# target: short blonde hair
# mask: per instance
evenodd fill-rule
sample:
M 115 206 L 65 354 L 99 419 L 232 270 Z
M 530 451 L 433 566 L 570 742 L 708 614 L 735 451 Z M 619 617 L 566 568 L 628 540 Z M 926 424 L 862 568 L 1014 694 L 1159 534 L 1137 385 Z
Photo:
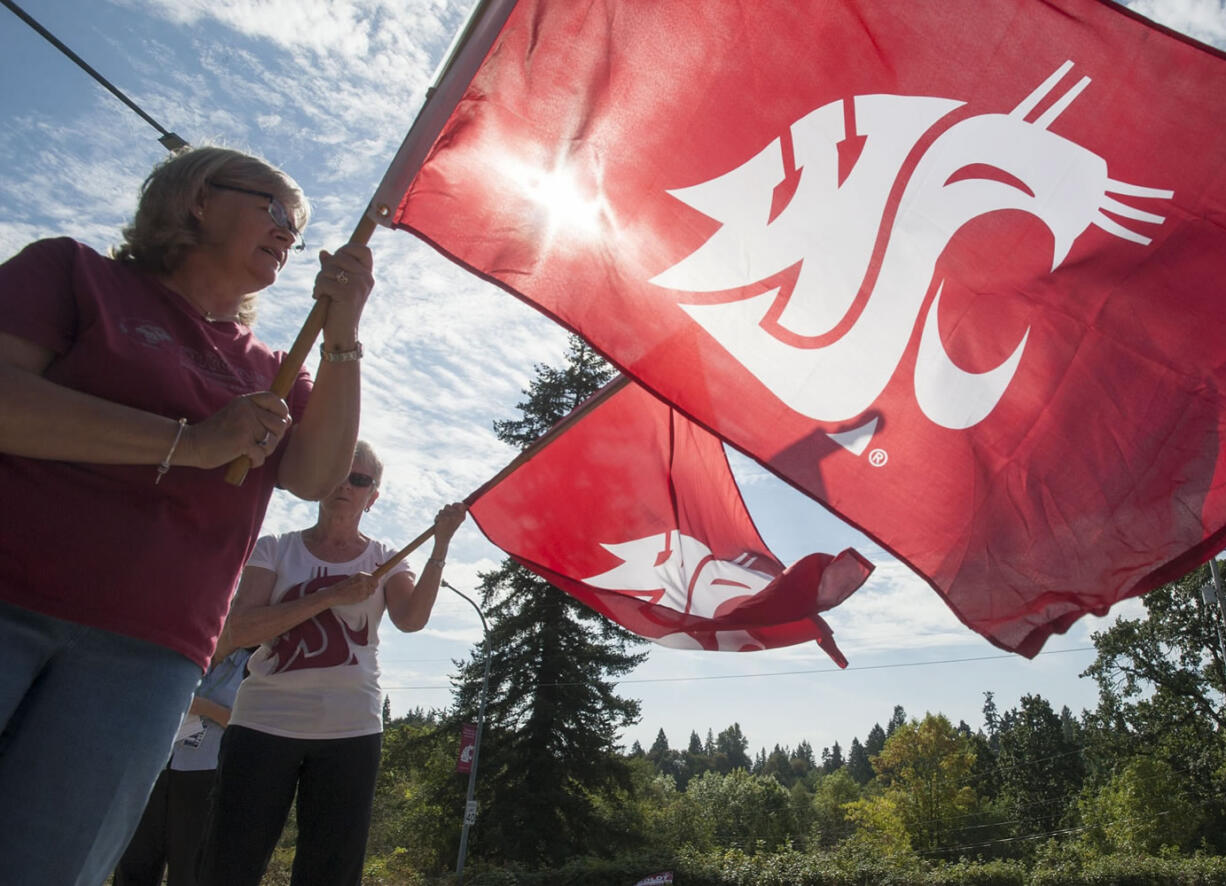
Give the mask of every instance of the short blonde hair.
M 112 252 L 118 261 L 130 262 L 155 273 L 170 273 L 178 267 L 187 251 L 199 244 L 199 224 L 194 212 L 206 187 L 213 181 L 269 192 L 284 204 L 298 230 L 304 230 L 310 215 L 309 203 L 298 185 L 291 177 L 258 157 L 223 147 L 203 146 L 182 150 L 156 166 L 142 185 L 137 210 L 131 223 L 122 230 L 124 242 Z M 238 319 L 248 326 L 255 317 L 255 297 L 253 293 L 242 301 Z
M 360 457 L 370 461 L 373 468 L 373 473 L 374 485 L 376 488 L 380 485 L 384 467 L 382 462 L 375 453 L 372 447 L 367 441 L 358 440 L 355 447 L 354 460 L 356 460 Z

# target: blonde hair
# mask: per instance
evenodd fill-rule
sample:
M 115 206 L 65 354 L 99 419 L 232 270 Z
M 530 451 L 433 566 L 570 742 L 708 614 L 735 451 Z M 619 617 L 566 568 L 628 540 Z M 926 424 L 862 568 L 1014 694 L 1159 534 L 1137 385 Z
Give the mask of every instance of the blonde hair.
M 223 147 L 205 146 L 181 150 L 156 166 L 142 185 L 136 213 L 131 223 L 122 229 L 124 241 L 111 253 L 116 260 L 135 264 L 154 273 L 165 274 L 175 270 L 187 252 L 200 243 L 200 226 L 193 210 L 198 206 L 203 192 L 212 181 L 269 192 L 284 204 L 298 230 L 304 230 L 310 215 L 309 203 L 297 183 L 289 176 L 258 157 Z M 238 320 L 248 326 L 254 320 L 256 295 L 244 298 L 239 310 Z

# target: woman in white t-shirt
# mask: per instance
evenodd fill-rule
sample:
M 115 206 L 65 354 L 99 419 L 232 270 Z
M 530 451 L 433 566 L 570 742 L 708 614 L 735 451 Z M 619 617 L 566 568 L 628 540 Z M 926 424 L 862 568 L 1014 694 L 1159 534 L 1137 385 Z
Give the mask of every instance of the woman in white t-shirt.
M 445 505 L 436 518 L 433 550 L 418 582 L 403 562 L 378 581 L 370 574 L 396 551 L 358 531 L 361 517 L 376 500 L 383 467 L 368 444 L 359 441 L 348 478 L 319 504 L 319 519 L 310 529 L 260 538 L 245 569 L 221 642 L 230 646 L 261 645 L 251 658 L 223 739 L 215 796 L 201 859 L 200 886 L 256 886 L 261 879 L 297 791 L 298 838 L 291 884 L 341 886 L 360 883 L 381 745 L 382 722 L 376 653 L 379 623 L 385 611 L 399 630 L 413 632 L 425 626 L 437 595 L 447 549 L 467 510 L 461 502 Z

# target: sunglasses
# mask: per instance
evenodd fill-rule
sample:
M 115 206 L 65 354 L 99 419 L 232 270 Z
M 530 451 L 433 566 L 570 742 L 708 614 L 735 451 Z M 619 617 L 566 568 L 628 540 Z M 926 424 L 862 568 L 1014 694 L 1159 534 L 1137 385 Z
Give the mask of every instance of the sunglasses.
M 347 481 L 350 486 L 357 488 L 363 488 L 372 486 L 374 482 L 374 478 L 369 475 L 357 472 L 351 472 L 348 476 Z
M 283 203 L 272 193 L 208 181 L 208 185 L 215 188 L 262 197 L 269 201 L 267 208 L 268 213 L 277 226 L 289 232 L 294 239 L 293 250 L 300 252 L 305 249 L 305 241 L 302 235 L 290 220 L 288 211 Z

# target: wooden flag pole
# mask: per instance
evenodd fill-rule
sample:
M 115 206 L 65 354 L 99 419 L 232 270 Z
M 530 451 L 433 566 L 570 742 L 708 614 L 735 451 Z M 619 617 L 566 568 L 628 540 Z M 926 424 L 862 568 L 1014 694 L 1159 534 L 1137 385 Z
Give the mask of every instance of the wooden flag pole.
M 628 376 L 619 375 L 598 392 L 580 404 L 528 447 L 522 451 L 505 467 L 464 499 L 465 505 L 471 506 L 487 492 L 557 439 L 590 411 L 607 400 L 631 382 Z M 435 527 L 431 526 L 373 572 L 374 578 L 380 578 L 403 560 L 434 534 Z
M 327 301 L 317 299 L 304 324 L 272 382 L 270 390 L 283 399 L 287 398 L 297 376 L 323 327 L 327 312 Z M 252 464 L 247 455 L 241 455 L 229 464 L 225 479 L 230 485 L 241 486 Z M 376 225 L 367 214 L 359 222 L 349 240 L 350 244 L 367 245 Z
M 458 35 L 438 71 L 423 106 L 349 242 L 365 245 L 379 220 L 387 221 L 423 162 L 428 152 L 515 4 L 515 0 L 481 0 Z M 327 306 L 317 301 L 274 380 L 270 390 L 283 398 L 287 396 L 297 375 L 322 328 Z M 242 485 L 251 464 L 250 459 L 240 455 L 228 467 L 226 480 L 233 485 Z

